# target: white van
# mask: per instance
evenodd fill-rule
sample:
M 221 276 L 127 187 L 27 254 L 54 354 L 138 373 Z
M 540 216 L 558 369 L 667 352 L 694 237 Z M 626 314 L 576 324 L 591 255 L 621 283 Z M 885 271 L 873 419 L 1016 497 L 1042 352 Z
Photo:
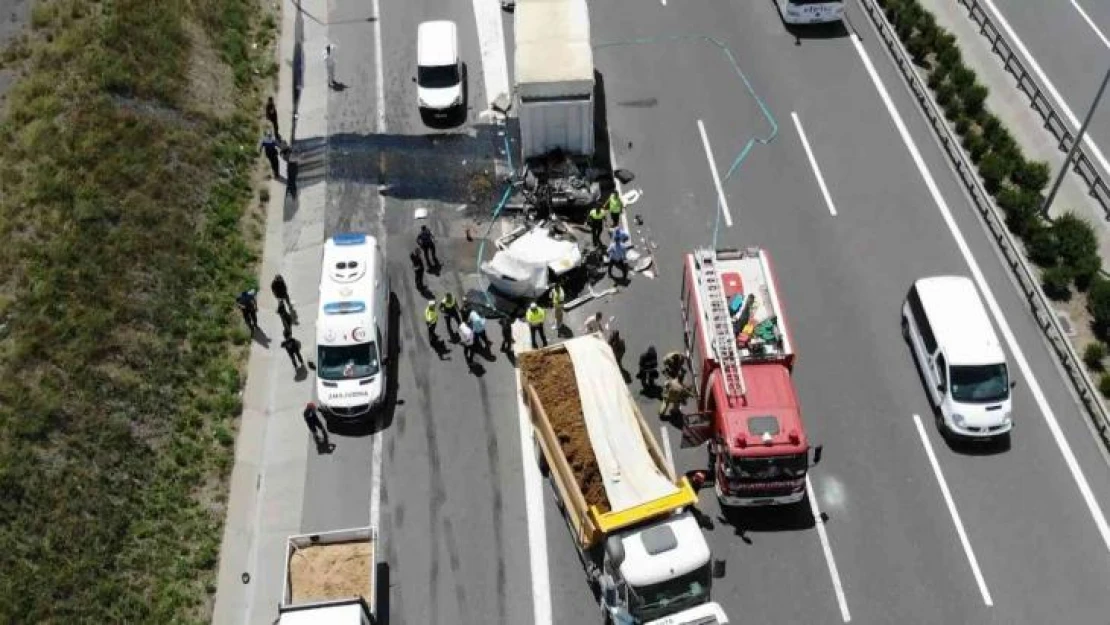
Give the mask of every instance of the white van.
M 902 307 L 902 330 L 922 372 L 930 399 L 937 409 L 936 420 L 942 432 L 970 438 L 987 439 L 1008 434 L 1012 430 L 1011 393 L 1014 383 L 1010 381 L 1005 355 L 974 285 L 969 278 L 957 276 L 941 276 L 919 279 L 911 288 Z
M 367 414 L 384 399 L 386 386 L 384 362 L 387 356 L 390 288 L 382 250 L 374 237 L 359 232 L 334 235 L 325 242 L 316 332 L 317 337 L 316 390 L 318 407 L 329 416 L 341 418 L 356 418 Z
M 456 24 L 452 21 L 441 20 L 419 23 L 417 37 L 417 92 L 419 109 L 435 115 L 445 115 L 455 110 L 463 104 L 462 65 L 459 54 Z

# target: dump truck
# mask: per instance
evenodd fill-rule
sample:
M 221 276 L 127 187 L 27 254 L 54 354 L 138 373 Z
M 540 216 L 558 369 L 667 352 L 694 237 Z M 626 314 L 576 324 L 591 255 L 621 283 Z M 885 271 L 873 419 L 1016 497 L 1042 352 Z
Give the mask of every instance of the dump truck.
M 287 540 L 283 595 L 279 608 L 278 625 L 377 625 L 375 595 L 376 575 L 377 530 L 371 526 L 318 533 L 289 536 Z
M 790 505 L 804 501 L 807 471 L 821 460 L 821 446 L 811 446 L 801 414 L 801 409 L 792 376 L 795 354 L 770 256 L 765 249 L 753 247 L 744 249 L 699 249 L 685 255 L 681 296 L 686 354 L 692 373 L 699 410 L 684 415 L 683 447 L 708 445 L 710 472 L 720 504 L 727 507 Z
M 714 562 L 693 509 L 698 497 L 686 477 L 676 477 L 623 379 L 620 367 L 604 337 L 598 332 L 519 354 L 521 386 L 532 426 L 539 467 L 553 487 L 561 511 L 568 524 L 592 590 L 597 594 L 605 622 L 666 625 L 728 623 L 722 608 L 709 600 L 712 579 L 723 574 L 723 562 Z

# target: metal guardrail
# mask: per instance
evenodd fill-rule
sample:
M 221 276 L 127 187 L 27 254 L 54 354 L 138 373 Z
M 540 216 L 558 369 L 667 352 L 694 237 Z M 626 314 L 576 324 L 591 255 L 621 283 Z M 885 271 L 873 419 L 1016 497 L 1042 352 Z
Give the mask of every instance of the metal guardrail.
M 876 0 L 859 0 L 886 45 L 959 176 L 1007 262 L 1029 304 L 1034 317 L 1067 373 L 1071 382 L 1101 438 L 1104 446 L 1110 449 L 1110 417 L 1095 385 L 1088 374 L 1042 289 L 1036 273 L 1024 258 L 1021 249 L 1007 228 L 1002 214 L 984 188 L 975 168 L 962 148 L 959 138 L 950 127 L 892 27 Z
M 1035 77 L 1028 72 L 1019 58 L 1014 54 L 1012 46 L 993 22 L 978 0 L 956 0 L 967 8 L 970 18 L 980 27 L 980 32 L 991 44 L 992 50 L 1003 60 L 1005 69 L 1016 78 L 1018 87 L 1030 100 L 1031 106 L 1043 119 L 1047 130 L 1057 139 L 1059 149 L 1067 154 L 1076 139 L 1064 117 L 1049 99 Z M 1074 158 L 1073 171 L 1083 178 L 1089 188 L 1089 194 L 1099 202 L 1106 218 L 1110 222 L 1110 188 L 1081 145 Z

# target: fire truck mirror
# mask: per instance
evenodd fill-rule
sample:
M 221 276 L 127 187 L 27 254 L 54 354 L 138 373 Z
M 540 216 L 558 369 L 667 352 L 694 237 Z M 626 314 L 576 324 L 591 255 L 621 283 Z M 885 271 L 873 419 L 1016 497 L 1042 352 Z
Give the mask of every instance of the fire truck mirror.
M 726 572 L 726 561 L 722 559 L 714 559 L 712 562 L 712 577 L 715 579 L 720 579 L 724 577 Z
M 813 460 L 811 464 L 816 465 L 820 462 L 822 456 L 823 450 L 823 445 L 818 445 L 813 448 Z

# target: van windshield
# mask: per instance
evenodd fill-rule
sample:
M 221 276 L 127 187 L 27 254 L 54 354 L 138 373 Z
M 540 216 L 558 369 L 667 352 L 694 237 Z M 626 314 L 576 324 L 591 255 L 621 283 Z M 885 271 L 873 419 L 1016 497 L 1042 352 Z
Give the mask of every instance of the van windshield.
M 950 366 L 951 382 L 951 394 L 953 399 L 960 402 L 977 403 L 985 403 L 1001 401 L 1007 398 L 1009 394 L 1009 384 L 1007 368 L 1004 364 L 969 366 Z
M 418 82 L 420 86 L 427 88 L 447 88 L 457 85 L 460 81 L 458 69 L 457 65 L 448 65 L 444 66 L 418 66 Z
M 326 380 L 339 380 L 364 378 L 377 374 L 379 370 L 378 350 L 374 342 L 343 346 L 319 346 L 317 377 Z

